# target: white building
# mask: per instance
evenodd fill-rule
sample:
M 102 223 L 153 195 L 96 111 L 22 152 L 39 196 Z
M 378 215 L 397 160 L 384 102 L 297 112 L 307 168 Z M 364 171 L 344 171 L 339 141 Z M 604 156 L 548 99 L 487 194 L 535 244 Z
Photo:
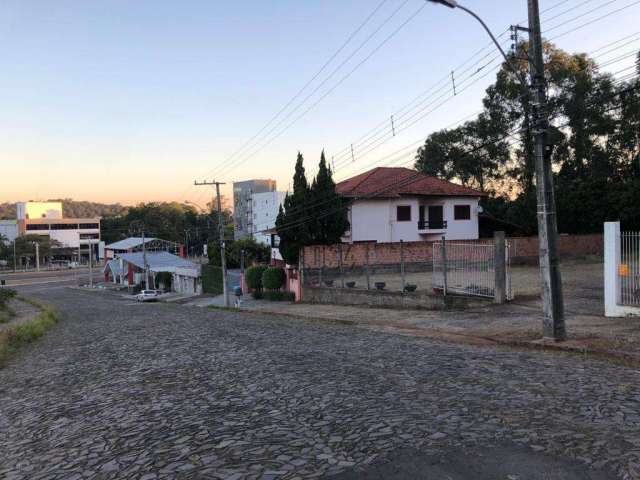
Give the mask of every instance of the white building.
M 29 235 L 33 234 L 47 236 L 60 243 L 62 248 L 80 251 L 80 255 L 85 259 L 89 259 L 89 248 L 92 247 L 92 255 L 94 259 L 99 258 L 100 230 L 100 218 L 64 218 L 62 202 L 17 202 L 16 207 L 16 220 L 6 222 L 16 224 L 16 236 Z M 12 229 L 10 225 L 4 228 Z
M 286 196 L 286 192 L 276 191 L 270 191 L 262 193 L 254 193 L 251 197 L 252 233 L 253 237 L 256 241 L 267 245 L 271 245 L 271 234 L 266 232 L 274 227 L 280 207 L 283 203 Z
M 8 242 L 13 242 L 18 235 L 18 228 L 16 220 L 0 220 L 0 236 L 4 237 Z
M 348 215 L 351 227 L 342 240 L 349 243 L 367 241 L 383 242 L 414 241 L 429 241 L 438 240 L 443 236 L 448 240 L 478 239 L 479 235 L 478 215 L 479 211 L 478 201 L 484 194 L 478 191 L 416 172 L 406 168 L 393 168 L 379 167 L 339 183 L 336 187 L 337 192 L 349 201 Z

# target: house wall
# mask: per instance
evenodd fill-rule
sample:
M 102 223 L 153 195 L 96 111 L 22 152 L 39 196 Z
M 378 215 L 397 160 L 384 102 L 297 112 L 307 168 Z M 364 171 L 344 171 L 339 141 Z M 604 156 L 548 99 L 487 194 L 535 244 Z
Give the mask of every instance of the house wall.
M 444 235 L 447 240 L 456 240 L 477 239 L 479 235 L 478 218 L 478 199 L 470 197 L 422 198 L 413 197 L 394 199 L 378 199 L 356 200 L 352 203 L 349 211 L 351 226 L 350 234 L 344 240 L 348 242 L 354 242 L 373 241 L 382 243 L 387 242 L 398 242 L 402 240 L 406 242 L 421 241 L 433 241 L 439 239 Z M 447 222 L 447 228 L 428 234 L 422 233 L 418 230 L 419 210 L 420 205 L 443 205 L 443 220 Z M 470 205 L 471 218 L 467 220 L 454 220 L 454 205 Z M 411 206 L 411 221 L 397 221 L 397 206 Z

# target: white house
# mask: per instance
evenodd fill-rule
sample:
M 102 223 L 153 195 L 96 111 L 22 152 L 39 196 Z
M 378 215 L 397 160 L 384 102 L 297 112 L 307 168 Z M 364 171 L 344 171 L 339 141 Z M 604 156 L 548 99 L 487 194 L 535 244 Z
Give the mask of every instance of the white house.
M 367 241 L 384 242 L 413 241 L 430 241 L 439 239 L 443 236 L 448 240 L 478 239 L 479 235 L 478 215 L 479 211 L 479 201 L 485 194 L 478 191 L 405 168 L 379 167 L 339 183 L 336 187 L 337 192 L 349 202 L 349 220 L 351 227 L 342 240 L 349 243 Z
M 251 194 L 251 210 L 252 220 L 251 224 L 253 237 L 256 241 L 267 245 L 271 245 L 271 234 L 267 232 L 274 227 L 279 210 L 286 196 L 286 192 L 276 191 L 268 191 L 270 192 L 257 193 Z

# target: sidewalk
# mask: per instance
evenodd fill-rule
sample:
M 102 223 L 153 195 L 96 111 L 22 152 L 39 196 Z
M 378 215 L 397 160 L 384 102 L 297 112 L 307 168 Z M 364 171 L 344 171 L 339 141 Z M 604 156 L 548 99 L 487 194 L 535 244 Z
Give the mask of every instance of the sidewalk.
M 535 281 L 529 277 L 537 275 L 537 267 L 525 267 L 517 269 L 514 280 L 523 286 L 515 301 L 505 305 L 497 305 L 487 302 L 484 306 L 462 311 L 400 310 L 349 306 L 279 302 L 256 300 L 247 295 L 242 297 L 241 310 L 302 318 L 345 323 L 386 332 L 435 338 L 448 341 L 487 345 L 503 345 L 530 348 L 556 349 L 577 352 L 621 360 L 640 366 L 640 318 L 604 318 L 602 292 L 598 287 L 600 283 L 599 266 L 591 264 L 565 266 L 565 303 L 567 328 L 569 341 L 549 344 L 540 342 L 542 326 L 542 307 L 535 290 Z M 187 305 L 223 307 L 223 296 L 209 298 L 200 298 Z M 229 299 L 232 306 L 236 297 Z

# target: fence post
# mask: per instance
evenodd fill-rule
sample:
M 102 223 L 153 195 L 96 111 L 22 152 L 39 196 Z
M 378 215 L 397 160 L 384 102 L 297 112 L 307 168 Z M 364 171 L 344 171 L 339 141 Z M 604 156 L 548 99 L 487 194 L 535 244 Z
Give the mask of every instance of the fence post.
M 341 283 L 341 288 L 343 288 L 343 290 L 345 286 L 344 283 L 343 269 L 342 258 L 342 243 L 338 244 L 338 261 L 339 271 Z
M 604 277 L 605 289 L 604 293 L 605 301 L 605 316 L 612 317 L 620 315 L 618 305 L 620 301 L 620 279 L 618 269 L 621 262 L 620 222 L 605 222 L 604 227 Z
M 301 247 L 299 253 L 299 279 L 301 290 L 302 293 L 302 286 L 304 286 L 304 270 L 305 266 L 304 259 L 304 247 Z
M 366 243 L 365 256 L 365 263 L 366 261 L 365 270 L 366 278 L 367 290 L 370 290 L 370 280 L 369 259 L 369 242 Z
M 443 280 L 443 295 L 446 296 L 447 294 L 447 265 L 446 242 L 444 234 L 441 239 L 441 256 L 442 260 Z
M 400 260 L 401 278 L 401 282 L 402 292 L 405 292 L 406 279 L 405 276 L 404 252 L 404 244 L 402 238 L 400 241 Z
M 505 232 L 501 231 L 494 232 L 494 272 L 495 276 L 494 289 L 494 303 L 499 304 L 505 303 L 506 299 L 506 249 Z

